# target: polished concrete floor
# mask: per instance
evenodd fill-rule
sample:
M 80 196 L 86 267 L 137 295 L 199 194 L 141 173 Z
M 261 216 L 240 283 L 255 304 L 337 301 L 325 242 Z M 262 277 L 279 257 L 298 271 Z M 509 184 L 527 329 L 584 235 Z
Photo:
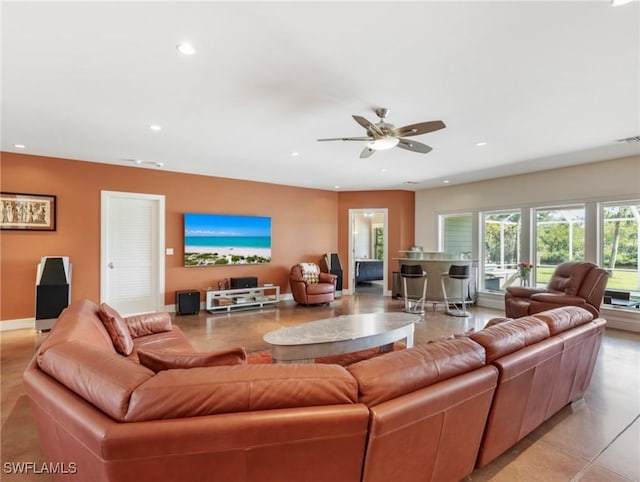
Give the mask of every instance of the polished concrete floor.
M 476 471 L 466 480 L 481 481 L 640 481 L 640 334 L 607 329 L 591 385 L 585 397 L 566 407 L 511 449 L 486 467 Z M 295 305 L 292 301 L 281 302 L 278 308 L 213 315 L 203 312 L 198 315 L 177 316 L 174 320 L 185 332 L 197 350 L 207 351 L 243 345 L 248 352 L 266 350 L 266 346 L 262 339 L 263 334 L 278 328 L 343 314 L 401 310 L 400 301 L 371 295 L 343 296 L 329 306 L 305 307 Z M 21 374 L 36 348 L 46 336 L 31 330 L 1 331 L 1 465 L 0 480 L 46 482 L 52 479 L 46 474 L 13 475 L 7 473 L 7 462 L 43 462 L 36 431 L 22 386 Z M 472 308 L 470 318 L 458 318 L 445 315 L 441 307 L 436 311 L 430 306 L 423 320 L 416 325 L 415 342 L 419 343 L 442 336 L 482 327 L 489 319 L 503 313 L 483 308 Z

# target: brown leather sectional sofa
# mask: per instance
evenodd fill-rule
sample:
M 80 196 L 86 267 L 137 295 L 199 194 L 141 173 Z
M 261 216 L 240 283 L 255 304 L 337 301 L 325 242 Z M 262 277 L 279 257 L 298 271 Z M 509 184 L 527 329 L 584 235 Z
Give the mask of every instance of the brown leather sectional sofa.
M 150 316 L 129 319 L 135 349 L 127 358 L 117 352 L 98 315 L 98 306 L 88 301 L 75 303 L 65 310 L 25 372 L 24 383 L 32 408 L 47 461 L 73 464 L 76 473 L 55 475 L 54 480 L 120 481 L 183 481 L 187 480 L 236 481 L 456 481 L 470 474 L 475 467 L 487 464 L 568 403 L 582 395 L 588 386 L 606 323 L 580 308 L 567 307 L 512 321 L 503 321 L 469 336 L 440 340 L 353 364 L 346 368 L 335 365 L 228 365 L 152 371 L 137 361 L 140 350 L 167 349 L 180 353 L 194 350 L 177 326 Z

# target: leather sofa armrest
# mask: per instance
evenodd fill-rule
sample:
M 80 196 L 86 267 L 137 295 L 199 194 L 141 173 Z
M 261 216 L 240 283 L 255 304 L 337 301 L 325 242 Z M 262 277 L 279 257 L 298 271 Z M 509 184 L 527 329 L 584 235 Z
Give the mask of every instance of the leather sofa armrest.
M 309 283 L 304 278 L 295 276 L 292 275 L 290 278 L 290 282 L 293 287 L 293 285 L 294 283 L 302 285 L 306 287 L 306 285 Z
M 510 287 L 507 287 L 506 290 L 508 294 L 514 297 L 525 298 L 530 298 L 534 295 L 541 293 L 546 293 L 546 290 L 541 288 L 537 288 L 523 287 L 514 286 Z
M 561 305 L 570 305 L 574 306 L 581 305 L 585 303 L 585 299 L 581 297 L 569 295 L 553 293 L 539 293 L 531 296 L 532 300 L 545 303 L 551 303 Z
M 324 283 L 330 283 L 335 285 L 336 284 L 337 276 L 332 274 L 321 272 L 319 275 L 319 282 Z
M 136 338 L 156 333 L 166 332 L 172 330 L 172 323 L 169 313 L 163 312 L 157 312 L 151 313 L 130 316 L 124 318 L 132 338 Z

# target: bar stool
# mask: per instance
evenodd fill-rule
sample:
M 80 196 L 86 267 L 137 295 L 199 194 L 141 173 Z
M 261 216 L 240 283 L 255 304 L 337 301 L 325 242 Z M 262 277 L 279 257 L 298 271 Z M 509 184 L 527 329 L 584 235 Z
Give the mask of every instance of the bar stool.
M 427 281 L 428 283 L 427 274 L 421 265 L 407 265 L 403 264 L 401 267 L 400 275 L 403 281 L 404 311 L 408 313 L 422 314 L 425 312 L 424 305 L 426 299 Z M 421 298 L 410 298 L 407 287 L 407 279 L 423 279 L 422 294 Z
M 448 315 L 454 316 L 465 317 L 470 316 L 470 314 L 466 309 L 466 293 L 468 289 L 470 277 L 470 265 L 451 265 L 449 271 L 441 274 L 441 286 L 445 301 L 446 311 Z M 460 281 L 460 301 L 450 301 L 446 293 L 445 278 L 447 278 Z M 450 304 L 453 305 L 453 309 L 450 308 Z M 466 285 L 467 290 L 464 289 Z

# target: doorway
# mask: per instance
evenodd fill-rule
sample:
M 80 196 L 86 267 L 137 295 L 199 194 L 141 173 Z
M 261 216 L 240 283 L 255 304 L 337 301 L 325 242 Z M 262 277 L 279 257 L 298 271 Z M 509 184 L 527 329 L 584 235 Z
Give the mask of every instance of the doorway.
M 164 258 L 165 240 L 165 198 L 161 195 L 140 194 L 123 192 L 101 191 L 101 302 L 106 302 L 123 315 L 157 311 L 164 311 L 164 290 L 165 268 Z
M 388 257 L 388 240 L 387 223 L 388 210 L 384 208 L 370 209 L 349 209 L 350 228 L 349 249 L 349 270 L 350 276 L 349 285 L 350 291 L 354 294 L 389 295 L 387 276 Z

